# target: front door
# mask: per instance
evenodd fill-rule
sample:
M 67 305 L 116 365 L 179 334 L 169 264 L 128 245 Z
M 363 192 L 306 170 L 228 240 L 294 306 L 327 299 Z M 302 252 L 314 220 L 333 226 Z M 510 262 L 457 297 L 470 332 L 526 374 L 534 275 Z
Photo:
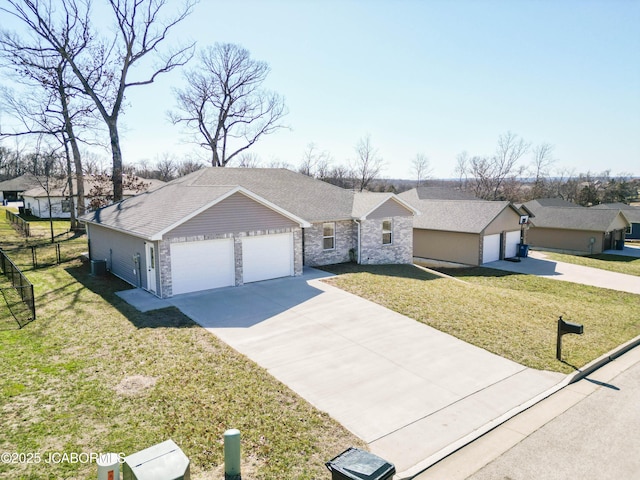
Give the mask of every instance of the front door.
M 147 274 L 147 290 L 156 293 L 156 256 L 155 245 L 152 243 L 145 243 L 146 260 Z

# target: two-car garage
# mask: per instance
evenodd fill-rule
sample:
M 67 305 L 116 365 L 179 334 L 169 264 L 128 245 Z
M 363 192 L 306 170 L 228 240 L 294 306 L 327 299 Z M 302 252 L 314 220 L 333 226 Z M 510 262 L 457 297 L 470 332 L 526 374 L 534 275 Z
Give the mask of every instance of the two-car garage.
M 515 231 L 509 231 L 498 234 L 487 235 L 483 236 L 482 261 L 483 264 L 499 260 L 503 258 L 511 258 L 517 256 L 518 249 L 518 245 L 520 242 L 520 230 Z M 505 238 L 504 251 L 502 251 L 502 244 L 503 234 Z
M 238 243 L 232 238 L 187 242 L 171 243 L 171 274 L 173 295 L 247 283 L 294 275 L 294 246 L 292 232 L 268 235 L 243 236 Z M 239 265 L 237 275 L 241 278 L 236 278 L 236 257 Z M 240 250 L 236 256 L 236 248 Z

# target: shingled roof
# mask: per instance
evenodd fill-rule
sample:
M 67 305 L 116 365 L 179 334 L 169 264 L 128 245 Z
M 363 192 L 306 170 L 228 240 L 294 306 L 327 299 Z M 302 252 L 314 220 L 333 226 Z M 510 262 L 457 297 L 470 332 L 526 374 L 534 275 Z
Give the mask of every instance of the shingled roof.
M 523 204 L 536 215 L 530 220 L 534 227 L 574 230 L 605 232 L 614 230 L 613 226 L 618 216 L 623 214 L 618 210 L 602 210 L 573 205 L 571 206 L 541 206 L 540 201 L 536 200 Z
M 276 210 L 304 226 L 317 222 L 347 220 L 364 216 L 373 208 L 394 197 L 407 208 L 412 209 L 392 194 L 362 194 L 341 188 L 286 169 L 255 168 L 219 168 L 209 167 L 195 172 L 168 183 L 152 191 L 143 193 L 86 215 L 81 220 L 102 225 L 146 238 L 154 239 L 188 219 L 235 193 L 240 192 Z
M 420 199 L 418 189 L 413 189 L 398 195 L 404 200 L 422 213 L 419 217 L 414 217 L 414 228 L 478 234 L 483 232 L 491 222 L 507 208 L 511 208 L 518 213 L 517 209 L 508 201 L 486 201 L 475 198 L 471 199 L 448 200 L 436 199 Z
M 629 205 L 622 203 L 611 203 L 607 204 L 601 204 L 589 207 L 593 209 L 604 210 L 618 210 L 622 211 L 624 216 L 632 223 L 640 223 L 640 207 Z

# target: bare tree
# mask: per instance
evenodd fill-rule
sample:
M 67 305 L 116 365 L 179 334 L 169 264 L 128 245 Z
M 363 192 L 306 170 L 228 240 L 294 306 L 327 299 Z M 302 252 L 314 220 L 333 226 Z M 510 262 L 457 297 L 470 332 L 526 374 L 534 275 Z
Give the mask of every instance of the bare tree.
M 517 177 L 522 174 L 524 167 L 518 165 L 518 161 L 529 151 L 530 144 L 511 132 L 507 132 L 499 137 L 495 155 L 490 157 L 476 156 L 464 160 L 464 165 L 459 158 L 459 168 L 465 167 L 465 174 L 469 174 L 472 190 L 477 197 L 489 200 L 496 200 L 502 197 L 506 198 L 504 192 L 505 182 L 509 179 L 509 197 L 514 196 L 514 187 Z
M 468 178 L 469 162 L 468 152 L 464 151 L 457 155 L 456 160 L 456 165 L 455 172 L 459 179 L 459 187 L 462 189 L 466 187 L 467 182 Z
M 117 27 L 111 39 L 103 39 L 90 21 L 91 9 L 90 0 L 68 0 L 54 6 L 48 1 L 31 0 L 27 2 L 6 0 L 12 8 L 1 7 L 1 10 L 12 15 L 21 21 L 46 44 L 51 55 L 58 55 L 67 62 L 80 83 L 82 89 L 94 102 L 109 131 L 112 160 L 113 201 L 122 200 L 122 157 L 118 126 L 119 115 L 123 111 L 126 90 L 131 87 L 153 83 L 158 76 L 186 63 L 193 54 L 194 44 L 177 48 L 161 58 L 157 53 L 162 43 L 173 28 L 191 13 L 193 2 L 188 0 L 178 14 L 167 20 L 161 19 L 167 0 L 107 0 Z M 135 66 L 150 54 L 159 58 L 159 63 L 149 75 L 137 80 L 129 79 Z
M 200 65 L 184 74 L 188 85 L 184 90 L 176 89 L 177 105 L 179 112 L 170 112 L 169 117 L 174 124 L 183 124 L 189 129 L 196 130 L 200 145 L 211 150 L 211 166 L 225 166 L 234 158 L 255 144 L 261 136 L 269 134 L 283 127 L 279 122 L 286 113 L 284 99 L 276 93 L 263 90 L 262 85 L 270 70 L 268 64 L 251 58 L 249 51 L 236 44 L 218 43 L 200 52 Z
M 377 149 L 373 147 L 369 134 L 359 140 L 355 148 L 357 155 L 351 166 L 354 177 L 354 188 L 360 191 L 365 190 L 370 183 L 380 174 L 384 164 L 383 160 L 378 153 Z
M 257 168 L 261 165 L 261 160 L 257 154 L 250 152 L 246 151 L 238 156 L 238 167 L 243 168 Z
M 165 152 L 156 157 L 156 162 L 155 162 L 157 174 L 155 177 L 162 181 L 167 182 L 172 180 L 176 177 L 177 171 L 177 161 L 175 155 Z
M 329 152 L 325 151 L 319 151 L 315 143 L 311 142 L 307 146 L 303 154 L 301 162 L 298 168 L 298 172 L 311 177 L 322 178 L 326 177 L 331 159 Z
M 426 178 L 429 178 L 431 171 L 430 162 L 427 156 L 423 153 L 417 153 L 412 162 L 412 173 L 414 173 L 416 178 L 416 187 L 419 187 Z
M 177 167 L 177 176 L 181 177 L 199 170 L 205 167 L 205 165 L 199 161 L 191 159 L 186 159 L 179 163 Z
M 551 167 L 556 161 L 553 155 L 554 146 L 546 142 L 533 147 L 533 159 L 531 167 L 531 174 L 534 179 L 534 183 L 531 191 L 530 198 L 533 199 L 546 197 L 548 193 L 547 185 Z
M 5 102 L 24 127 L 23 131 L 15 131 L 13 135 L 49 134 L 55 136 L 64 147 L 67 156 L 69 197 L 71 204 L 70 212 L 71 228 L 75 230 L 78 226 L 74 204 L 74 178 L 77 191 L 77 216 L 83 215 L 85 210 L 83 166 L 79 146 L 79 139 L 76 133 L 79 129 L 94 128 L 92 105 L 79 95 L 66 59 L 52 54 L 39 38 L 26 38 L 3 30 L 0 34 L 0 49 L 15 72 L 13 80 L 28 89 L 30 95 L 21 94 L 18 99 L 14 99 L 14 94 L 6 88 L 3 92 Z M 71 169 L 71 156 L 75 168 Z

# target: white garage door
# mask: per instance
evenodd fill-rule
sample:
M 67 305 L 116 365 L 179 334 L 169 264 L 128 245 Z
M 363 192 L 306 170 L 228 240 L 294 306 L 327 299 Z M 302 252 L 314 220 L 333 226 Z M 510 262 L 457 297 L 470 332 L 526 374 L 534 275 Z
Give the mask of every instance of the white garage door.
M 500 234 L 496 234 L 494 235 L 488 235 L 484 236 L 483 241 L 483 263 L 486 263 L 496 261 L 500 259 Z
M 171 244 L 172 291 L 174 295 L 184 293 L 235 285 L 234 249 L 233 251 L 233 239 L 212 240 Z
M 242 240 L 243 274 L 243 282 L 247 283 L 293 275 L 294 271 L 293 262 L 293 239 L 291 233 L 282 234 L 245 237 Z
M 520 242 L 520 231 L 512 231 L 506 233 L 506 241 L 505 254 L 505 258 L 512 258 L 517 256 L 518 250 L 518 246 Z

